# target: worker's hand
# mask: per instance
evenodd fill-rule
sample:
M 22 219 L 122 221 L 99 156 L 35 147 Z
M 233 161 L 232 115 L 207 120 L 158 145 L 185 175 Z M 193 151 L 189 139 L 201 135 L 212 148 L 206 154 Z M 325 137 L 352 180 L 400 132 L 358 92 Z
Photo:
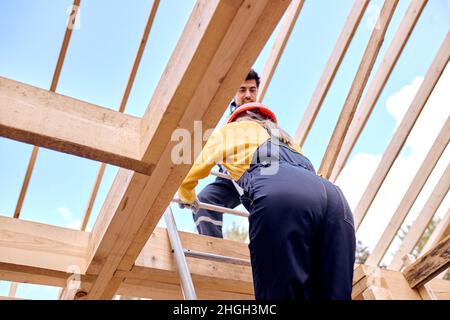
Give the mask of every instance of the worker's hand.
M 199 206 L 199 202 L 197 198 L 196 198 L 194 202 L 191 204 L 191 208 L 193 212 L 193 213 L 197 213 L 198 212 L 200 208 Z
M 194 212 L 192 213 L 197 213 L 200 208 L 199 207 L 199 202 L 197 198 L 191 203 L 179 203 L 179 207 L 182 209 L 189 208 Z

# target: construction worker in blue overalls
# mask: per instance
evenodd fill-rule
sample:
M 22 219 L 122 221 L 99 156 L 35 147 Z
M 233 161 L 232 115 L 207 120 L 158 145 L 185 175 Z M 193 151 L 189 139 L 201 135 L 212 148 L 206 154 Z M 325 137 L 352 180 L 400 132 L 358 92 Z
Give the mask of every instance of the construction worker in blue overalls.
M 198 180 L 207 177 L 211 169 L 220 162 L 244 191 L 241 201 L 249 212 L 249 246 L 255 293 L 255 299 L 351 299 L 352 282 L 355 257 L 355 232 L 352 213 L 342 191 L 335 185 L 317 175 L 310 161 L 299 152 L 300 148 L 295 144 L 290 136 L 277 125 L 277 119 L 271 110 L 259 103 L 248 103 L 237 108 L 230 117 L 227 124 L 211 135 L 204 148 L 178 190 L 181 200 L 195 207 L 198 202 L 195 191 Z
M 218 177 L 213 182 L 209 184 L 197 195 L 200 202 L 216 205 L 228 208 L 234 208 L 241 204 L 240 196 L 234 185 L 230 180 Z M 223 237 L 222 229 L 223 221 L 223 215 L 211 210 L 201 209 L 193 210 L 193 217 L 199 234 L 221 238 Z M 240 86 L 233 100 L 230 105 L 230 111 L 233 112 L 235 108 L 245 103 L 255 102 L 257 97 L 258 90 L 260 82 L 260 78 L 258 74 L 255 70 L 251 69 L 247 75 L 245 80 Z M 224 172 L 223 168 L 219 166 L 219 171 Z

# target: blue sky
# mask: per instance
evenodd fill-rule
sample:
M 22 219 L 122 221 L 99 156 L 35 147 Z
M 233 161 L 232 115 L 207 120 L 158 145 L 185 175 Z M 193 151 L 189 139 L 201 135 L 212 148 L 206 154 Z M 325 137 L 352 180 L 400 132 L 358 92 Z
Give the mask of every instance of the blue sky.
M 74 30 L 57 89 L 58 93 L 117 110 L 152 3 L 151 0 L 116 1 L 96 0 L 82 0 L 79 23 Z M 352 5 L 353 0 L 307 0 L 304 6 L 267 92 L 264 102 L 274 110 L 282 126 L 290 133 L 294 133 L 306 108 Z M 23 82 L 45 89 L 49 89 L 65 30 L 71 0 L 0 0 L 0 76 Z M 82 219 L 100 163 L 41 148 L 21 214 L 23 219 L 63 226 L 72 226 Z M 450 0 L 430 0 L 423 13 L 352 154 L 363 152 L 377 154 L 382 153 L 392 135 L 396 122 L 385 107 L 388 98 L 418 76 L 424 75 L 450 27 Z M 161 0 L 144 55 L 126 109 L 126 113 L 142 116 L 195 2 L 191 0 Z M 344 102 L 370 35 L 370 21 L 383 1 L 373 0 L 369 6 L 304 147 L 305 153 L 318 168 L 341 108 Z M 0 137 L 0 215 L 12 216 L 20 190 L 32 147 Z M 409 0 L 400 0 L 375 67 L 375 71 L 386 50 L 409 4 Z M 108 166 L 88 227 L 88 231 L 92 225 L 117 171 L 116 167 Z M 18 296 L 29 298 L 55 298 L 57 289 L 53 288 L 34 290 L 30 285 L 19 285 Z M 174 208 L 179 229 L 193 232 L 194 226 L 189 212 Z M 261 73 L 273 40 L 273 35 L 253 67 Z M 0 281 L 0 295 L 7 295 L 7 283 Z M 225 216 L 225 228 L 238 218 Z M 199 189 L 206 184 L 207 180 L 200 184 Z

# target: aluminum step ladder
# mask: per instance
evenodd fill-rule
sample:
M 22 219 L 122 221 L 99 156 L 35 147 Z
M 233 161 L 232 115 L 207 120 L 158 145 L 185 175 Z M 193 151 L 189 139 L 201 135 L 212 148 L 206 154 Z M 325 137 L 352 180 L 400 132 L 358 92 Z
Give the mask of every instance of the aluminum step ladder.
M 196 251 L 195 250 L 183 249 L 173 213 L 169 205 L 164 213 L 164 216 L 170 243 L 173 251 L 181 282 L 182 293 L 185 300 L 196 300 L 197 296 L 187 262 L 186 257 L 190 257 L 222 262 L 239 265 L 250 266 L 250 261 L 245 259 L 225 256 L 215 254 Z M 232 214 L 239 216 L 248 217 L 248 212 L 222 207 L 204 203 L 199 203 L 199 208 L 216 211 L 216 212 Z M 239 194 L 242 195 L 242 190 L 230 176 L 226 174 L 218 172 L 212 172 L 213 175 L 232 180 Z M 179 199 L 174 198 L 171 202 L 182 204 L 183 202 Z

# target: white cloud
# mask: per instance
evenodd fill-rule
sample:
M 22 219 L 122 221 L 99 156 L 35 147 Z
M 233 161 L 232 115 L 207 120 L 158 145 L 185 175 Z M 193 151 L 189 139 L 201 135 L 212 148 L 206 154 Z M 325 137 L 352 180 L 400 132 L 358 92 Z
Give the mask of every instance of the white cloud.
M 72 216 L 72 214 L 68 208 L 62 206 L 57 208 L 57 212 L 62 216 L 65 221 L 69 221 L 73 219 Z
M 68 208 L 61 206 L 59 207 L 58 207 L 56 211 L 59 213 L 66 223 L 63 226 L 63 227 L 73 229 L 80 229 L 81 225 L 81 221 L 79 219 L 75 219 L 72 214 L 70 210 Z
M 447 67 L 418 119 L 405 144 L 409 149 L 410 153 L 406 156 L 399 156 L 388 175 L 358 232 L 358 238 L 371 249 L 375 246 L 422 162 L 450 113 L 449 103 L 450 99 L 450 66 Z M 350 206 L 354 209 L 374 172 L 382 156 L 381 154 L 358 153 L 354 156 L 343 170 L 336 183 L 341 186 L 349 202 Z M 396 121 L 396 130 L 424 79 L 417 76 L 411 83 L 405 86 L 387 100 L 386 107 L 389 114 L 393 116 Z M 413 221 L 422 208 L 450 160 L 450 148 L 447 148 L 435 168 L 411 210 L 407 220 L 409 222 Z M 450 196 L 446 196 L 436 215 L 442 216 L 450 206 Z
M 67 224 L 63 225 L 63 227 L 77 230 L 80 230 L 81 226 L 81 221 L 78 219 L 74 219 L 73 221 Z

